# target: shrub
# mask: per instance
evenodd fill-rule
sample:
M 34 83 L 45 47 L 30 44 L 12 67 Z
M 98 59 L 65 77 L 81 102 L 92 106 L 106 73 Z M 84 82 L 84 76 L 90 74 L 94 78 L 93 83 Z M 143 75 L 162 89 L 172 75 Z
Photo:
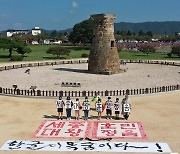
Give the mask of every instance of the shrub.
M 69 55 L 71 51 L 67 48 L 65 48 L 61 46 L 54 46 L 56 47 L 51 47 L 47 50 L 47 54 L 52 54 L 57 56 L 57 58 L 58 58 L 63 55 Z
M 148 55 L 150 53 L 154 53 L 155 52 L 155 48 L 152 46 L 141 46 L 141 48 L 140 46 L 138 50 L 142 52 L 147 54 Z
M 172 57 L 172 53 L 170 52 L 168 53 L 167 54 L 168 57 Z
M 172 53 L 173 54 L 179 57 L 180 57 L 180 45 L 178 46 L 173 46 L 171 51 Z
M 24 57 L 21 55 L 14 55 L 16 56 L 11 56 L 10 59 L 12 61 L 22 61 Z
M 86 58 L 90 56 L 86 53 L 84 53 L 80 56 L 83 58 Z

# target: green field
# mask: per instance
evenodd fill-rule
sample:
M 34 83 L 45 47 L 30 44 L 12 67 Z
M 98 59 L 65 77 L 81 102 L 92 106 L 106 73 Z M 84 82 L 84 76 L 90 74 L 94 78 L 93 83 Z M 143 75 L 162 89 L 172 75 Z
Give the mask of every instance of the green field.
M 32 51 L 31 53 L 25 54 L 25 56 L 23 60 L 24 61 L 29 61 L 46 60 L 51 60 L 56 59 L 58 58 L 54 55 L 48 54 L 45 52 L 47 51 L 49 47 L 53 47 L 51 46 L 28 46 L 30 47 Z M 68 47 L 71 51 L 70 55 L 68 56 L 64 56 L 59 58 L 61 59 L 65 59 L 80 58 L 83 53 L 85 53 L 89 54 L 89 50 L 81 49 L 80 49 L 77 47 Z M 6 62 L 10 61 L 8 57 L 9 52 L 7 51 L 9 50 L 4 50 L 0 49 L 0 62 Z M 12 55 L 19 55 L 15 52 L 14 51 Z
M 120 51 L 119 53 L 120 59 L 145 59 L 149 60 L 153 59 L 166 60 L 180 60 L 180 58 L 178 57 L 172 57 L 170 58 L 165 54 L 170 51 L 170 48 L 168 46 L 167 48 L 159 49 L 157 49 L 158 53 L 155 53 L 147 55 L 143 53 L 139 52 Z M 26 53 L 23 61 L 29 61 L 46 60 L 52 60 L 57 59 L 55 55 L 48 54 L 46 53 L 47 49 L 51 46 L 45 46 L 36 45 L 32 46 L 28 46 L 31 48 L 32 52 L 27 54 Z M 71 52 L 69 56 L 64 56 L 59 59 L 64 59 L 81 58 L 82 53 L 86 53 L 89 54 L 90 50 L 90 48 L 88 47 L 66 47 L 68 48 L 72 51 Z M 6 50 L 0 49 L 0 62 L 9 62 L 10 60 L 8 57 L 9 52 Z M 17 55 L 17 53 L 13 51 L 13 55 Z

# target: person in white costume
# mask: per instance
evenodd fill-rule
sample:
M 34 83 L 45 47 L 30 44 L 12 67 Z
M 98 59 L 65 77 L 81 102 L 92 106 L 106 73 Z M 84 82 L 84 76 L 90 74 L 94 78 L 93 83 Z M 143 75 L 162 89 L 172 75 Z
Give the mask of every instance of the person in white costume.
M 56 100 L 56 104 L 58 115 L 58 120 L 61 119 L 62 121 L 63 117 L 63 112 L 64 100 L 63 102 L 61 95 L 57 101 Z
M 79 114 L 80 107 L 80 103 L 78 97 L 74 103 L 73 101 L 73 109 L 75 112 L 75 119 L 78 120 L 79 120 L 80 112 Z

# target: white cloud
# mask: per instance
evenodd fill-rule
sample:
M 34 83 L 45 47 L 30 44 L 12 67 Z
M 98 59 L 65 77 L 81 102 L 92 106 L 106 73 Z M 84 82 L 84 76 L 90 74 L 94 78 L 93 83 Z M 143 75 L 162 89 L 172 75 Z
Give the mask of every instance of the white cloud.
M 72 7 L 75 8 L 79 7 L 78 6 L 78 3 L 74 1 L 72 3 Z

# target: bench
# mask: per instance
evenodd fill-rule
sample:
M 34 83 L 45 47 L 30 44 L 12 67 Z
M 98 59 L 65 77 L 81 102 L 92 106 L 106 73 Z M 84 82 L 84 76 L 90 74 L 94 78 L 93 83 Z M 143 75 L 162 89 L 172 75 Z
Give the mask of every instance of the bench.
M 61 85 L 63 87 L 81 87 L 81 84 L 78 82 L 62 82 Z

